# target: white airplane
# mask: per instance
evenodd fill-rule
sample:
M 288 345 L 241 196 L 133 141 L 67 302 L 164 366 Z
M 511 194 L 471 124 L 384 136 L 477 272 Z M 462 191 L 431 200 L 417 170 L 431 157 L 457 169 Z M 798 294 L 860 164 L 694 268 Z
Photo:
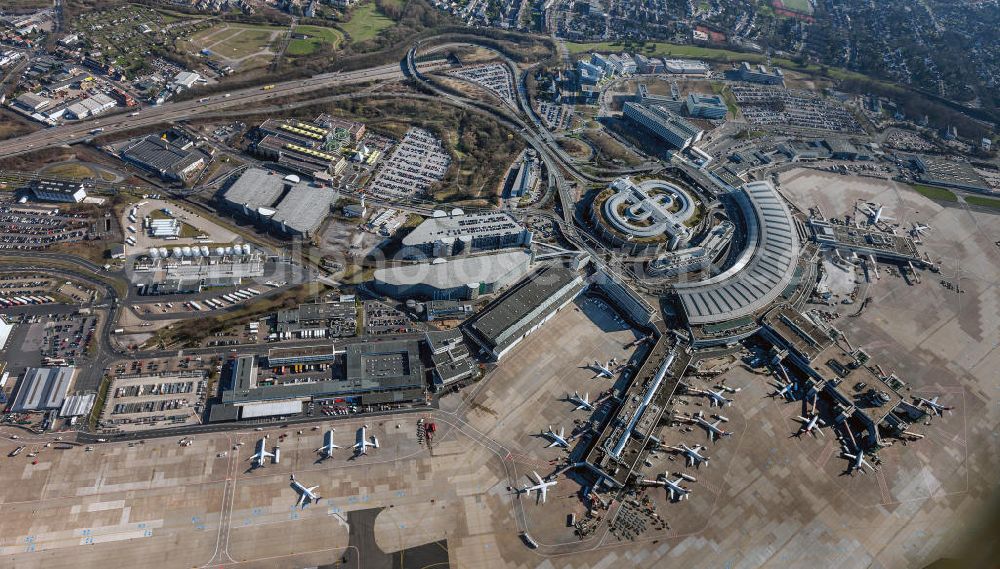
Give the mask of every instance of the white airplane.
M 269 457 L 273 458 L 275 455 L 267 451 L 265 447 L 266 442 L 263 438 L 258 441 L 256 452 L 250 457 L 254 468 L 263 467 L 265 463 L 265 459 Z
M 581 410 L 592 411 L 594 407 L 592 403 L 589 400 L 589 392 L 581 397 L 578 392 L 574 392 L 574 394 L 568 398 L 569 401 L 576 404 L 575 410 Z
M 600 377 L 613 378 L 614 374 L 609 367 L 611 367 L 610 360 L 607 365 L 602 365 L 599 361 L 595 361 L 593 364 L 586 366 L 596 373 L 595 377 Z
M 938 403 L 939 396 L 936 396 L 929 400 L 921 397 L 916 397 L 917 407 L 925 407 L 938 416 L 943 416 L 944 411 L 948 411 L 949 415 L 954 407 L 945 406 Z
M 331 458 L 332 456 L 333 450 L 340 447 L 333 442 L 333 430 L 327 430 L 324 435 L 324 445 L 315 451 L 322 454 L 322 458 Z
M 864 467 L 868 467 L 873 472 L 875 471 L 874 467 L 865 459 L 864 453 L 859 450 L 853 453 L 849 453 L 845 447 L 842 451 L 842 457 L 851 461 L 847 471 L 849 473 L 856 471 L 865 474 Z
M 771 385 L 776 389 L 769 395 L 772 397 L 781 397 L 788 400 L 793 398 L 796 388 L 795 384 L 791 382 L 785 383 L 780 381 Z
M 565 436 L 564 428 L 560 427 L 559 433 L 554 432 L 551 426 L 549 426 L 548 431 L 541 433 L 552 441 L 547 448 L 558 446 L 565 448 L 569 448 L 569 443 Z
M 690 490 L 679 485 L 683 481 L 696 482 L 695 478 L 689 475 L 683 474 L 678 474 L 678 478 L 672 481 L 669 479 L 670 473 L 665 471 L 661 483 L 666 489 L 669 495 L 671 501 L 677 501 L 689 498 Z
M 824 435 L 822 427 L 826 426 L 826 423 L 820 419 L 818 414 L 814 413 L 807 418 L 800 416 L 795 417 L 796 420 L 802 423 L 802 424 L 795 436 L 800 436 L 805 433 Z
M 723 386 L 720 386 L 718 391 L 704 390 L 691 387 L 687 387 L 690 392 L 704 396 L 708 398 L 711 406 L 717 406 L 722 407 L 733 404 L 733 400 L 725 397 L 724 393 L 734 393 L 739 391 L 739 388 L 734 389 Z
M 883 215 L 884 205 L 872 202 L 874 203 L 867 203 L 860 209 L 869 215 L 869 225 L 877 225 L 881 221 L 894 221 L 894 218 Z
M 699 453 L 707 448 L 700 445 L 696 445 L 692 448 L 685 445 L 685 444 L 678 445 L 680 446 L 668 447 L 672 450 L 685 456 L 688 467 L 694 467 L 699 468 L 701 463 L 707 463 L 711 458 L 702 455 Z
M 727 437 L 733 434 L 718 427 L 723 422 L 728 422 L 727 418 L 720 415 L 716 415 L 716 422 L 710 423 L 704 419 L 700 413 L 695 416 L 695 422 L 700 426 L 705 429 L 710 440 L 714 442 L 721 437 Z
M 916 222 L 912 224 L 911 235 L 915 237 L 919 237 L 924 235 L 924 234 L 932 229 L 930 226 Z
M 370 442 L 367 436 L 366 426 L 362 426 L 357 432 L 357 440 L 353 447 L 357 455 L 367 455 L 367 447 L 379 448 L 379 444 L 378 440 L 374 435 L 370 437 Z
M 292 486 L 299 494 L 299 499 L 296 505 L 303 508 L 312 503 L 318 503 L 322 497 L 315 493 L 318 486 L 307 487 L 296 481 L 293 473 L 290 478 L 292 482 Z
M 540 496 L 541 502 L 545 503 L 548 488 L 557 485 L 557 480 L 549 481 L 545 481 L 539 476 L 537 472 L 533 471 L 534 478 L 532 481 L 536 483 L 533 485 L 526 485 L 520 490 L 524 493 L 529 493 L 533 491 L 538 491 Z

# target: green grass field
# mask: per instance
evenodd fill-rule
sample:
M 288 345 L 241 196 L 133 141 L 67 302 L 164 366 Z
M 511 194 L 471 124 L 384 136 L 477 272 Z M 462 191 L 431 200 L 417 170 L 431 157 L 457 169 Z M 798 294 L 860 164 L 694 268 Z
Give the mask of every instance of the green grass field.
M 948 202 L 957 202 L 958 198 L 953 192 L 948 189 L 920 184 L 911 184 L 910 187 L 922 195 L 933 200 Z
M 1000 199 L 984 197 L 982 196 L 968 196 L 964 198 L 966 202 L 972 205 L 997 209 L 1000 209 Z
M 188 42 L 195 52 L 205 48 L 225 58 L 237 59 L 249 56 L 260 52 L 271 44 L 273 39 L 284 32 L 284 28 L 273 26 L 227 25 L 217 26 L 199 32 L 191 37 Z
M 782 4 L 786 9 L 808 15 L 813 15 L 813 10 L 812 6 L 808 0 L 782 0 Z
M 371 2 L 356 7 L 352 13 L 351 19 L 340 26 L 350 36 L 352 43 L 363 42 L 374 38 L 384 30 L 393 26 L 395 22 L 378 11 L 376 5 Z
M 292 56 L 308 55 L 317 51 L 322 44 L 329 44 L 336 48 L 340 45 L 344 38 L 343 34 L 338 30 L 331 28 L 315 26 L 301 25 L 295 28 L 295 33 L 305 34 L 311 37 L 307 39 L 292 39 L 289 43 L 286 49 L 286 54 Z

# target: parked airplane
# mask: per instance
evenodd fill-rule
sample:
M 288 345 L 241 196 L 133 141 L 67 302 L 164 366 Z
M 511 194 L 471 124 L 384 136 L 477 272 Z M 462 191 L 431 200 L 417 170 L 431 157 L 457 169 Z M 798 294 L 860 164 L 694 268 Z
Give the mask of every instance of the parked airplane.
M 924 234 L 932 229 L 930 226 L 916 222 L 912 224 L 911 236 L 916 237 L 922 237 Z
M 691 490 L 681 486 L 680 483 L 684 481 L 696 482 L 695 478 L 689 475 L 683 474 L 678 474 L 678 478 L 672 481 L 669 479 L 670 473 L 664 472 L 663 477 L 660 483 L 667 491 L 671 501 L 675 502 L 684 499 L 688 499 Z
M 333 450 L 340 447 L 333 442 L 333 430 L 327 430 L 324 435 L 324 445 L 317 449 L 317 452 L 322 454 L 322 458 L 331 458 Z
M 368 447 L 378 448 L 379 444 L 378 440 L 374 435 L 370 437 L 370 442 L 366 433 L 366 426 L 362 426 L 357 432 L 357 441 L 353 447 L 355 451 L 356 455 L 366 455 Z
M 574 392 L 574 394 L 568 398 L 569 401 L 576 404 L 575 410 L 581 410 L 592 411 L 594 407 L 592 403 L 589 400 L 589 392 L 582 397 L 580 396 L 578 392 Z
M 873 472 L 875 471 L 874 467 L 865 459 L 864 453 L 858 450 L 853 453 L 847 452 L 846 446 L 842 451 L 842 457 L 843 457 L 851 461 L 847 471 L 849 474 L 857 471 L 864 475 L 865 472 L 863 467 L 868 467 Z
M 700 445 L 696 445 L 692 448 L 685 445 L 685 444 L 678 445 L 680 446 L 669 447 L 669 449 L 685 456 L 688 467 L 700 467 L 701 463 L 707 463 L 711 458 L 702 455 L 699 453 L 707 448 Z
M 254 468 L 263 467 L 266 458 L 269 457 L 273 458 L 275 455 L 267 451 L 265 447 L 266 441 L 263 437 L 258 442 L 256 451 L 250 458 L 253 464 L 252 464 Z
M 557 484 L 557 480 L 545 481 L 539 476 L 537 472 L 533 471 L 534 479 L 532 480 L 536 484 L 530 486 L 526 484 L 520 491 L 524 493 L 529 493 L 533 491 L 538 491 L 542 503 L 545 503 L 548 488 Z
M 302 508 L 311 503 L 318 503 L 322 498 L 315 492 L 318 486 L 308 487 L 303 486 L 302 484 L 295 480 L 294 473 L 290 477 L 293 489 L 299 493 L 299 499 L 296 505 Z
M 728 422 L 728 418 L 715 414 L 716 422 L 710 423 L 704 419 L 700 411 L 694 418 L 695 422 L 700 426 L 705 429 L 710 440 L 714 442 L 721 437 L 727 437 L 733 434 L 718 427 L 723 422 Z
M 733 393 L 738 392 L 739 388 L 734 389 L 723 386 L 718 386 L 719 390 L 718 391 L 714 391 L 706 389 L 705 390 L 687 386 L 687 390 L 688 392 L 704 396 L 708 398 L 711 406 L 717 406 L 722 407 L 733 404 L 733 400 L 725 397 L 725 392 Z
M 772 397 L 781 397 L 787 400 L 793 399 L 796 388 L 795 384 L 791 382 L 786 383 L 779 381 L 771 385 L 776 389 L 769 395 Z
M 894 218 L 883 215 L 884 205 L 873 202 L 864 204 L 860 209 L 868 215 L 868 220 L 870 225 L 877 225 L 881 221 L 894 221 Z
M 802 424 L 795 436 L 800 436 L 803 434 L 807 433 L 823 435 L 822 427 L 826 426 L 826 423 L 820 419 L 818 414 L 812 413 L 808 418 L 800 416 L 794 418 Z
M 921 397 L 915 397 L 917 407 L 925 407 L 938 416 L 943 416 L 944 411 L 948 411 L 950 413 L 953 409 L 953 407 L 942 405 L 938 403 L 939 396 L 936 396 L 929 400 Z
M 610 360 L 606 365 L 602 365 L 599 361 L 595 361 L 593 364 L 586 366 L 596 373 L 595 377 L 600 377 L 613 378 L 614 374 L 610 369 L 611 365 Z
M 551 426 L 549 426 L 548 431 L 541 433 L 552 441 L 548 446 L 548 448 L 559 446 L 565 448 L 569 448 L 569 443 L 565 436 L 564 428 L 560 427 L 559 433 L 554 432 Z

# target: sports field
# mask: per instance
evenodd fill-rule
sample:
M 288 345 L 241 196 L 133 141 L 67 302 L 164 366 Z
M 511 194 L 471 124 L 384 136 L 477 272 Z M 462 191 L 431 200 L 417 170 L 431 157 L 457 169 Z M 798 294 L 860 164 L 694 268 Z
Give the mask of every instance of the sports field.
M 813 7 L 809 0 L 780 0 L 781 6 L 788 10 L 808 15 L 813 15 Z
M 178 44 L 192 53 L 198 53 L 202 50 L 207 50 L 236 69 L 244 69 L 266 65 L 274 55 L 272 47 L 285 32 L 286 28 L 274 26 L 231 24 L 222 24 L 199 32 Z

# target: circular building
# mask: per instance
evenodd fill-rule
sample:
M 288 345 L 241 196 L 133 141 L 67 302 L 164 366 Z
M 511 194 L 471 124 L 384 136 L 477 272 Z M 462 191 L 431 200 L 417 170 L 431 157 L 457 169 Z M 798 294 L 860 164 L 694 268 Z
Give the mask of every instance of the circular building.
M 624 248 L 632 255 L 654 255 L 666 250 L 671 251 L 684 246 L 692 237 L 692 231 L 686 223 L 695 215 L 699 202 L 689 192 L 675 184 L 662 180 L 648 180 L 637 183 L 626 177 L 616 180 L 595 198 L 590 209 L 590 220 L 602 238 L 611 245 Z

